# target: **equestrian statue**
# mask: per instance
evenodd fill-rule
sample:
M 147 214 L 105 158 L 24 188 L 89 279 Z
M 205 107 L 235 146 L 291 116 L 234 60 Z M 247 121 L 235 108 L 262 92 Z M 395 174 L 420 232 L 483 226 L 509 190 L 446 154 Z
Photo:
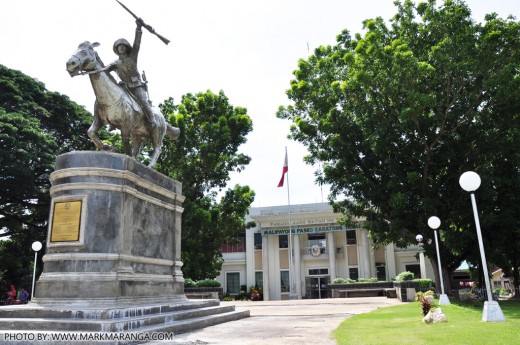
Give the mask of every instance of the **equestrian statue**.
M 96 133 L 104 125 L 110 125 L 109 129 L 120 129 L 123 146 L 126 154 L 136 158 L 140 151 L 143 141 L 151 140 L 154 150 L 149 165 L 150 169 L 155 165 L 161 152 L 163 137 L 167 134 L 173 141 L 179 138 L 180 130 L 168 124 L 160 110 L 152 105 L 148 97 L 146 77 L 140 75 L 137 65 L 137 61 L 142 34 L 142 26 L 159 37 L 166 45 L 169 41 L 156 33 L 152 27 L 144 23 L 142 19 L 134 15 L 128 8 L 118 1 L 122 6 L 136 18 L 136 27 L 133 45 L 123 38 L 116 40 L 112 48 L 119 59 L 105 66 L 94 48 L 100 44 L 86 41 L 81 43 L 66 64 L 66 68 L 71 77 L 88 74 L 96 97 L 93 122 L 88 131 L 88 136 L 99 150 L 113 151 L 113 147 L 102 142 Z M 115 72 L 120 80 L 119 84 L 109 72 Z

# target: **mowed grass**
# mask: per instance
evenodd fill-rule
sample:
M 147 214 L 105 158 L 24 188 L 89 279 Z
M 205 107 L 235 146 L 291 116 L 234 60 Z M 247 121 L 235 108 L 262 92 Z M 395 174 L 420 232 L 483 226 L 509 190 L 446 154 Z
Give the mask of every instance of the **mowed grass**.
M 404 303 L 397 306 L 382 308 L 369 313 L 356 315 L 346 320 L 333 332 L 333 336 L 339 345 L 403 345 L 407 344 L 420 345 L 464 345 L 468 344 L 475 345 L 483 344 L 504 345 L 520 344 L 520 301 L 516 300 L 500 301 L 499 304 L 506 318 L 506 322 L 482 322 L 483 302 L 459 302 L 446 306 L 440 306 L 447 318 L 448 323 L 426 324 L 422 323 L 422 314 L 419 302 Z M 434 308 L 439 307 L 437 299 Z

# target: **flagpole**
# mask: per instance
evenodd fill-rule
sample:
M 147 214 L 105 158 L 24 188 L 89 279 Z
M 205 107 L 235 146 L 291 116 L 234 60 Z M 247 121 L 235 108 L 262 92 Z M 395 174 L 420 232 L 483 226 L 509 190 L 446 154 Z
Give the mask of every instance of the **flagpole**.
M 290 194 L 289 173 L 287 169 L 287 191 L 288 207 L 289 229 L 289 248 L 288 252 L 289 256 L 289 270 L 290 286 L 290 290 L 289 299 L 298 299 L 297 295 L 294 291 L 294 283 L 295 279 L 294 274 L 293 250 L 292 239 L 292 226 L 291 213 Z M 287 158 L 287 147 L 285 147 L 286 155 Z

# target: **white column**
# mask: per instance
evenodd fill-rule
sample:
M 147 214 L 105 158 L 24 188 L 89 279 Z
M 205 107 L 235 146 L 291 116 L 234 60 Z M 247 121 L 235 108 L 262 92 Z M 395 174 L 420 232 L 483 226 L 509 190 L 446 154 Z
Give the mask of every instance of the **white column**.
M 268 236 L 263 236 L 262 239 L 262 261 L 263 283 L 263 296 L 266 301 L 270 300 L 269 295 L 269 257 L 268 252 L 269 254 L 268 247 Z
M 255 284 L 255 273 L 254 250 L 254 229 L 247 229 L 246 232 L 245 255 L 246 253 L 246 283 L 248 287 Z
M 370 278 L 370 254 L 369 247 L 368 234 L 368 230 L 362 228 L 361 233 L 361 254 L 363 274 L 359 277 L 366 278 Z
M 293 239 L 294 261 L 294 281 L 296 285 L 296 290 L 297 298 L 299 299 L 303 298 L 301 293 L 302 289 L 301 268 L 300 247 L 300 235 L 294 235 Z
M 336 278 L 336 263 L 335 252 L 334 233 L 332 232 L 328 232 L 327 234 L 326 232 L 327 247 L 329 255 L 329 269 L 330 279 L 331 281 Z
M 426 279 L 426 271 L 425 262 L 424 253 L 421 247 L 419 253 L 420 269 L 421 279 Z
M 391 243 L 385 246 L 385 259 L 387 275 L 388 275 L 387 279 L 389 280 L 397 275 L 396 271 L 395 258 L 395 252 L 394 245 L 395 244 Z
M 369 256 L 370 258 L 369 269 L 370 273 L 369 278 L 375 277 L 377 276 L 375 264 L 375 254 L 374 250 L 372 246 L 372 241 L 369 237 L 368 239 Z

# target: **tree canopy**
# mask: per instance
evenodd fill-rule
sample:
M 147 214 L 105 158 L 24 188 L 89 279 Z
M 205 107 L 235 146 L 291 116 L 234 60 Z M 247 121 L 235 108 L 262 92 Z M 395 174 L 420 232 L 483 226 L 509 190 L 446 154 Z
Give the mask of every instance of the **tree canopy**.
M 56 156 L 68 151 L 94 148 L 86 134 L 91 122 L 91 116 L 84 108 L 71 101 L 68 97 L 55 92 L 47 91 L 44 84 L 20 72 L 0 65 L 0 237 L 10 239 L 1 243 L 0 250 L 0 260 L 7 279 L 16 283 L 20 282 L 26 284 L 32 273 L 28 270 L 32 256 L 31 243 L 37 240 L 45 243 L 50 205 L 50 174 L 53 170 Z
M 351 35 L 347 29 L 338 35 L 336 45 L 318 47 L 310 58 L 300 60 L 287 94 L 293 104 L 279 109 L 277 116 L 292 121 L 291 137 L 308 147 L 309 155 L 305 158 L 308 163 L 323 162 L 323 170 L 317 181 L 331 184 L 331 199 L 336 210 L 346 214 L 346 222 L 352 215 L 366 217 L 365 225 L 376 243 L 394 242 L 401 247 L 415 243 L 416 234 L 424 235 L 427 255 L 435 259 L 433 232 L 427 225 L 428 217 L 435 215 L 441 219 L 440 240 L 442 262 L 448 272 L 455 270 L 465 258 L 479 264 L 477 246 L 469 195 L 460 188 L 458 180 L 463 171 L 474 170 L 481 175 L 483 183 L 477 192 L 486 246 L 492 253 L 493 243 L 519 243 L 518 183 L 520 142 L 518 137 L 520 101 L 520 24 L 512 18 L 502 19 L 495 14 L 489 14 L 481 25 L 471 18 L 471 11 L 464 2 L 447 0 L 439 7 L 433 0 L 417 3 L 407 0 L 396 4 L 397 12 L 388 24 L 380 17 L 363 21 L 364 34 Z M 501 246 L 499 252 L 509 260 L 513 257 L 507 246 Z M 512 265 L 519 268 L 520 262 L 517 257 Z
M 184 211 L 182 218 L 182 252 L 183 270 L 185 277 L 197 280 L 216 277 L 220 271 L 223 260 L 220 249 L 223 244 L 234 240 L 253 224 L 246 224 L 244 218 L 254 198 L 254 192 L 247 186 L 236 185 L 231 189 L 227 189 L 221 199 L 217 200 L 218 191 L 222 191 L 227 186 L 230 171 L 242 171 L 250 161 L 250 157 L 238 152 L 239 146 L 246 142 L 246 136 L 252 129 L 252 122 L 245 108 L 232 106 L 222 90 L 217 94 L 208 91 L 204 93 L 190 94 L 183 96 L 180 104 L 176 106 L 171 98 L 161 105 L 161 109 L 170 123 L 181 130 L 180 139 L 174 142 L 168 140 L 164 143 L 163 152 L 157 166 L 157 170 L 172 178 L 181 181 L 183 185 L 183 194 L 186 198 L 183 205 Z

